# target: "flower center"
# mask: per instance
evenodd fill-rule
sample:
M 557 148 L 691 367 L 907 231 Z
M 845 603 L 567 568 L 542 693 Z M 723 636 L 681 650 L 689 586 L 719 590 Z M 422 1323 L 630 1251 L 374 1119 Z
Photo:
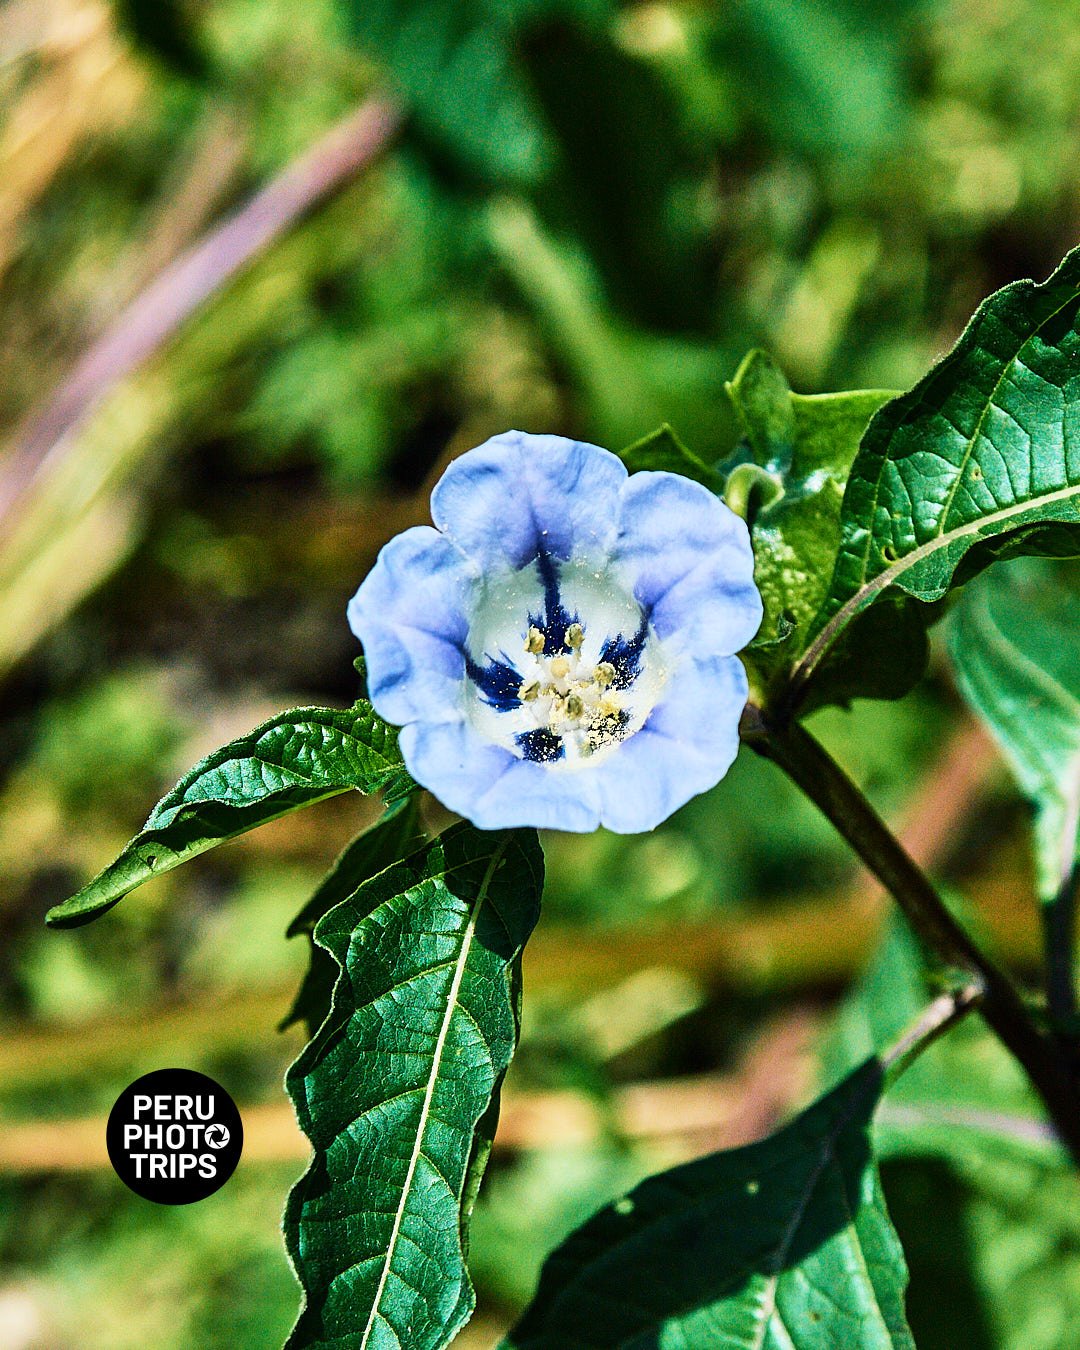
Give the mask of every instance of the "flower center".
M 617 668 L 607 660 L 590 663 L 582 659 L 581 651 L 584 641 L 584 627 L 576 621 L 566 628 L 563 654 L 545 653 L 545 636 L 536 626 L 530 626 L 524 648 L 533 659 L 533 669 L 527 669 L 517 695 L 537 730 L 549 732 L 553 744 L 571 741 L 581 758 L 590 755 L 604 745 L 622 739 L 629 721 L 622 691 L 614 687 Z
M 666 677 L 665 655 L 646 615 L 628 588 L 606 569 L 587 560 L 561 561 L 542 556 L 531 566 L 485 578 L 475 592 L 464 650 L 466 713 L 486 739 L 513 751 L 514 755 L 563 770 L 598 761 L 641 728 L 649 716 Z

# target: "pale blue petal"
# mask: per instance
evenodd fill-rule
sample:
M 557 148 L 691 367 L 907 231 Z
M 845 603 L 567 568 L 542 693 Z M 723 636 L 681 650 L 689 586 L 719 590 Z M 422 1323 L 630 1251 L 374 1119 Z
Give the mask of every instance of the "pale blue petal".
M 628 474 L 619 457 L 594 445 L 557 436 L 509 432 L 493 438 L 451 463 L 432 492 L 431 508 L 434 524 L 483 570 L 503 564 L 519 570 L 543 551 L 559 559 L 604 555 L 613 538 L 618 514 L 619 494 Z
M 745 671 L 737 657 L 713 657 L 705 659 L 687 659 L 672 675 L 644 726 L 597 765 L 592 776 L 600 795 L 600 822 L 613 832 L 630 834 L 651 830 L 696 795 L 714 786 L 726 773 L 739 750 L 739 721 L 749 693 Z
M 435 724 L 414 722 L 403 729 L 398 740 L 406 766 L 416 781 L 433 793 L 445 806 L 463 816 L 482 829 L 500 829 L 530 826 L 585 833 L 596 829 L 600 819 L 592 777 L 585 773 L 553 773 L 541 764 L 518 759 L 510 750 L 483 739 L 468 721 Z
M 372 703 L 386 720 L 402 727 L 400 746 L 411 775 L 450 808 L 486 830 L 530 825 L 584 833 L 602 824 L 623 833 L 651 830 L 691 797 L 715 785 L 735 757 L 748 682 L 735 653 L 751 639 L 761 620 L 761 601 L 753 581 L 753 558 L 745 525 L 705 488 L 666 472 L 628 475 L 618 458 L 595 446 L 558 437 L 507 433 L 464 455 L 449 467 L 432 495 L 432 514 L 438 528 L 417 527 L 390 542 L 349 606 L 349 621 L 366 649 Z M 650 634 L 669 673 L 642 728 L 594 759 L 581 762 L 526 760 L 509 748 L 497 719 L 518 716 L 517 700 L 505 696 L 520 674 L 504 655 L 503 609 L 521 607 L 518 625 L 540 620 L 554 629 L 570 621 L 563 584 L 588 630 L 599 626 L 615 595 L 639 627 L 611 620 L 607 643 Z M 652 626 L 639 623 L 631 591 Z M 521 634 L 513 624 L 511 647 L 517 652 Z
M 381 717 L 398 726 L 419 719 L 439 719 L 457 715 L 462 705 L 464 674 L 463 649 L 468 627 L 466 610 L 473 581 L 468 564 L 459 551 L 434 528 L 418 525 L 393 538 L 380 552 L 377 561 L 347 607 L 350 626 L 363 645 L 367 665 L 370 700 Z
M 618 534 L 611 559 L 650 615 L 654 630 L 662 640 L 677 635 L 679 647 L 690 647 L 699 655 L 731 655 L 751 641 L 761 623 L 762 603 L 753 579 L 753 554 L 746 524 L 704 486 L 676 475 L 660 472 L 643 472 L 633 475 L 624 487 Z

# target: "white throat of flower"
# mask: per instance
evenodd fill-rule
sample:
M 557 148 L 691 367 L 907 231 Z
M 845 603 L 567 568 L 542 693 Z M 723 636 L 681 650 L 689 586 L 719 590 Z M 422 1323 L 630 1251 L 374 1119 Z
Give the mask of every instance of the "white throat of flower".
M 477 586 L 470 609 L 468 648 L 475 663 L 500 661 L 517 673 L 518 680 L 511 690 L 517 706 L 502 710 L 490 704 L 469 678 L 463 682 L 464 712 L 484 738 L 523 756 L 522 738 L 532 734 L 558 748 L 558 756 L 545 764 L 556 773 L 600 762 L 645 724 L 666 681 L 668 664 L 663 642 L 648 628 L 634 679 L 627 683 L 603 653 L 611 640 L 633 638 L 642 625 L 642 611 L 632 592 L 607 565 L 577 559 L 559 564 L 560 599 L 575 620 L 567 626 L 564 649 L 545 652 L 545 636 L 533 618 L 544 611 L 544 592 L 534 567 L 488 576 Z

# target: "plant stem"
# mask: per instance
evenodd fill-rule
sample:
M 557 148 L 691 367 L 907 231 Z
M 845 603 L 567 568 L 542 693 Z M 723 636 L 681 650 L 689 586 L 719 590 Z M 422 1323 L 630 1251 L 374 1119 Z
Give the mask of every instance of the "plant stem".
M 983 996 L 982 982 L 973 982 L 939 996 L 930 1003 L 914 1023 L 889 1047 L 879 1056 L 888 1079 L 898 1077 L 919 1054 L 980 1002 Z
M 1080 1092 L 1057 1045 L 1037 1027 L 1010 979 L 980 950 L 953 917 L 933 886 L 879 817 L 864 795 L 816 739 L 796 722 L 782 727 L 769 727 L 752 742 L 759 751 L 776 762 L 815 803 L 895 899 L 920 939 L 941 959 L 967 973 L 982 988 L 980 1011 L 989 1025 L 1022 1066 L 1041 1097 L 1059 1137 L 1080 1164 Z
M 1078 1009 L 1075 980 L 1075 931 L 1078 895 L 1080 891 L 1080 864 L 1072 868 L 1054 899 L 1043 905 L 1042 914 L 1047 996 L 1051 1017 L 1057 1029 L 1064 1033 L 1073 1033 Z

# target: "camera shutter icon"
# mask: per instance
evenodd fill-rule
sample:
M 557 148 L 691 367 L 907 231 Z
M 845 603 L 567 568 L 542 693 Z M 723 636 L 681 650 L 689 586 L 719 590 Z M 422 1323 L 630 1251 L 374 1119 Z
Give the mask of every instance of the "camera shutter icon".
M 230 1137 L 230 1133 L 227 1127 L 222 1124 L 214 1124 L 207 1125 L 204 1138 L 207 1146 L 216 1150 L 220 1150 L 228 1144 Z

